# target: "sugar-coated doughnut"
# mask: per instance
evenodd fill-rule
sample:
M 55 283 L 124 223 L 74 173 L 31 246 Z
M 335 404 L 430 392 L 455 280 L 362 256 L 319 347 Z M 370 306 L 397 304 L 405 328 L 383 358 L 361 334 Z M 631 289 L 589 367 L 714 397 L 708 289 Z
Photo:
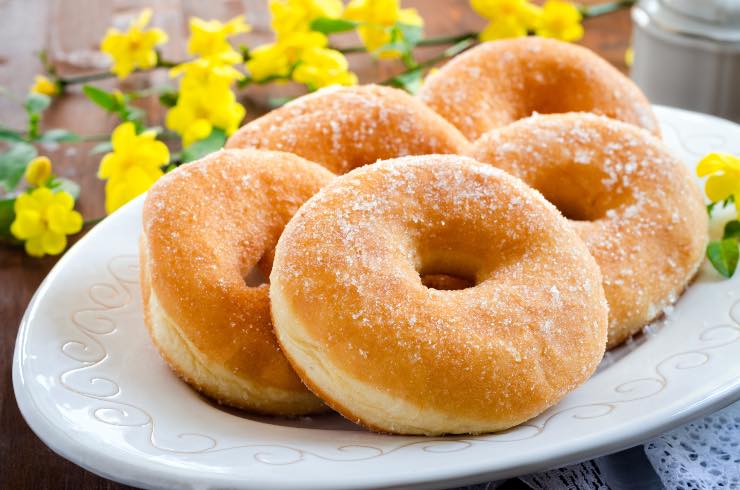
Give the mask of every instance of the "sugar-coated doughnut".
M 308 387 L 346 417 L 374 430 L 405 434 L 480 433 L 509 428 L 540 413 L 590 376 L 604 354 L 608 311 L 597 264 L 565 218 L 538 193 L 503 171 L 461 156 L 429 155 L 399 158 L 362 167 L 336 179 L 306 203 L 289 222 L 276 247 L 270 290 L 274 327 L 282 349 Z M 440 274 L 461 277 L 473 282 L 475 286 L 457 290 L 435 290 L 422 285 L 420 274 Z
M 531 117 L 487 133 L 476 142 L 471 152 L 472 157 L 505 170 L 537 189 L 569 218 L 600 266 L 610 310 L 608 347 L 617 345 L 655 318 L 680 295 L 696 272 L 703 258 L 707 239 L 707 216 L 701 192 L 688 169 L 655 137 L 640 128 L 604 117 L 574 113 Z
M 141 282 L 146 323 L 154 343 L 176 373 L 192 386 L 222 403 L 260 413 L 289 415 L 306 414 L 325 410 L 325 406 L 305 388 L 280 351 L 273 333 L 270 315 L 268 285 L 248 286 L 244 278 L 260 262 L 267 262 L 284 226 L 302 203 L 334 177 L 328 170 L 292 154 L 251 150 L 224 150 L 168 173 L 153 186 L 146 197 L 143 213 L 143 233 L 140 243 Z M 262 267 L 269 270 L 269 263 Z
M 309 160 L 322 164 L 335 173 L 341 174 L 359 166 L 384 159 L 407 155 L 437 153 L 462 153 L 469 143 L 457 129 L 414 97 L 399 89 L 374 85 L 350 87 L 330 87 L 299 98 L 247 124 L 231 136 L 226 146 L 230 148 L 259 148 L 292 152 Z
M 636 85 L 606 61 L 586 48 L 556 40 L 537 37 L 526 37 L 518 39 L 494 41 L 482 44 L 454 58 L 426 80 L 419 93 L 420 98 L 433 109 L 451 122 L 472 141 L 487 131 L 537 113 L 591 112 L 611 117 L 640 126 L 658 134 L 659 126 L 648 101 Z

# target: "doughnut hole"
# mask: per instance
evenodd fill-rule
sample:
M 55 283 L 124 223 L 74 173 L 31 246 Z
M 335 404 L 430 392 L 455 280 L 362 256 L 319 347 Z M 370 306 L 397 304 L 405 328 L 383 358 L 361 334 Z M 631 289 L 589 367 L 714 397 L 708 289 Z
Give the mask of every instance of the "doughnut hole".
M 269 277 L 274 259 L 274 245 L 266 247 L 267 249 L 255 264 L 249 257 L 241 257 L 241 266 L 240 264 L 241 273 L 244 283 L 247 287 L 254 288 L 264 285 L 270 285 Z
M 269 284 L 269 275 L 266 275 L 263 268 L 258 265 L 254 267 L 245 274 L 244 275 L 244 282 L 247 287 L 258 287 L 264 284 Z
M 422 284 L 426 287 L 431 289 L 452 291 L 453 290 L 463 290 L 475 286 L 475 282 L 473 278 L 459 276 L 454 274 L 436 273 L 420 272 L 420 277 Z
M 447 218 L 444 224 L 429 228 L 421 230 L 413 246 L 415 254 L 414 267 L 423 285 L 430 289 L 445 291 L 454 291 L 472 288 L 484 281 L 491 274 L 491 263 L 495 269 L 498 259 L 503 259 L 504 254 L 492 253 L 497 247 L 482 239 L 480 231 L 475 229 L 475 224 L 465 219 L 456 220 Z M 519 254 L 518 247 L 512 247 L 509 252 Z M 483 263 L 488 263 L 487 269 Z
M 571 221 L 595 221 L 605 218 L 609 210 L 615 209 L 633 200 L 630 189 L 620 186 L 609 187 L 608 183 L 610 178 L 606 172 L 596 166 L 584 165 L 572 162 L 567 162 L 559 165 L 543 166 L 532 178 L 531 185 L 542 193 L 545 198 L 559 209 L 562 214 Z
M 427 252 L 421 256 L 416 268 L 421 280 L 422 284 L 428 288 L 439 290 L 461 290 L 473 287 L 479 282 L 477 279 L 477 265 L 467 257 L 463 255 L 450 253 L 450 251 L 446 251 L 441 253 L 431 253 Z

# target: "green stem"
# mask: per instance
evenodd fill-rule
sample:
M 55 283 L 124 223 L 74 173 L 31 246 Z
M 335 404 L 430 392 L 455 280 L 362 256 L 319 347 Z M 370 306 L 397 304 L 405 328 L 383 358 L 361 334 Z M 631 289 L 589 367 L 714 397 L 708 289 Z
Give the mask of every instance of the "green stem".
M 366 50 L 365 46 L 361 45 L 357 46 L 352 46 L 344 48 L 332 48 L 344 54 L 349 54 L 362 52 L 366 52 Z
M 102 221 L 104 218 L 105 220 L 105 216 L 101 217 L 99 217 L 94 219 L 86 220 L 83 222 L 83 226 L 90 226 L 95 225 Z
M 455 44 L 459 42 L 477 37 L 478 33 L 473 31 L 456 35 L 433 37 L 423 39 L 416 44 L 420 47 L 444 45 L 449 44 Z M 367 51 L 364 45 L 360 45 L 356 46 L 352 46 L 341 48 L 332 48 L 344 54 L 349 54 Z
M 415 67 L 404 71 L 396 75 L 378 83 L 382 85 L 392 85 L 397 77 L 418 70 L 422 70 L 433 66 L 439 62 L 452 57 L 468 49 L 475 43 L 475 39 L 468 37 L 466 37 L 451 46 L 438 55 L 431 58 L 420 63 Z
M 71 85 L 112 78 L 116 77 L 116 74 L 109 71 L 103 72 L 93 73 L 85 75 L 66 77 L 58 77 L 57 82 L 63 87 Z M 145 72 L 165 68 L 171 68 L 179 64 L 178 62 L 170 61 L 171 60 L 158 59 L 157 63 L 154 67 L 147 69 L 138 69 L 133 72 L 136 73 Z
M 445 36 L 435 37 L 423 39 L 417 43 L 417 46 L 432 46 L 448 44 L 456 44 L 465 40 L 474 38 L 478 36 L 478 33 L 470 31 L 462 34 L 451 36 Z
M 86 75 L 75 76 L 69 77 L 62 77 L 58 78 L 58 83 L 63 87 L 70 85 L 91 82 L 89 81 L 94 81 L 111 78 L 117 76 L 111 72 L 100 72 Z

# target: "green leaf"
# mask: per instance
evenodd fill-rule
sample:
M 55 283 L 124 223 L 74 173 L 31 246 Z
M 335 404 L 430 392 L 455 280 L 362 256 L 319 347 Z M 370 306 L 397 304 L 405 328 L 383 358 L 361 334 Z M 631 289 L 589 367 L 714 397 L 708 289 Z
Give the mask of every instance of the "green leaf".
M 423 27 L 414 25 L 398 23 L 396 25 L 400 32 L 403 38 L 403 41 L 408 45 L 412 47 L 416 46 L 423 38 Z
M 350 20 L 334 18 L 319 17 L 313 20 L 310 25 L 310 29 L 316 31 L 327 34 L 350 31 L 356 28 L 359 24 L 356 22 Z
M 59 128 L 51 129 L 47 131 L 40 135 L 39 140 L 42 142 L 78 142 L 81 140 L 80 136 L 70 131 Z
M 118 99 L 116 98 L 114 94 L 90 85 L 83 85 L 83 92 L 89 100 L 106 110 L 112 112 L 119 110 L 120 106 Z
M 712 202 L 706 206 L 706 209 L 709 216 L 711 217 L 713 210 L 717 203 L 716 202 Z
M 740 253 L 738 249 L 738 241 L 733 238 L 711 241 L 707 247 L 707 256 L 714 267 L 721 275 L 728 278 L 732 276 L 736 270 Z
M 183 150 L 182 155 L 182 161 L 184 163 L 196 160 L 206 155 L 222 148 L 226 140 L 226 134 L 221 128 L 214 128 L 209 136 L 193 143 Z
M 160 93 L 159 98 L 160 103 L 164 106 L 169 108 L 173 107 L 177 104 L 178 96 L 178 92 L 174 90 L 167 90 Z
M 131 98 L 127 93 L 121 98 L 112 93 L 90 85 L 84 85 L 83 90 L 84 94 L 93 102 L 107 111 L 115 113 L 124 121 L 130 121 L 135 123 L 138 131 L 143 128 L 143 120 L 146 114 L 143 109 L 128 104 Z
M 137 133 L 143 131 L 143 120 L 146 114 L 144 110 L 138 107 L 125 105 L 117 112 L 123 121 L 130 121 L 134 123 L 137 129 Z
M 30 144 L 20 142 L 15 144 L 6 152 L 0 155 L 0 186 L 3 186 L 7 191 L 11 191 L 16 188 L 24 173 L 27 165 L 30 160 L 37 156 L 37 150 Z
M 79 198 L 80 192 L 80 186 L 75 182 L 71 180 L 61 177 L 56 177 L 50 182 L 49 187 L 55 191 L 63 191 L 69 193 L 73 197 L 75 201 Z
M 413 70 L 400 74 L 393 78 L 390 83 L 394 86 L 403 89 L 412 94 L 417 93 L 423 82 L 423 72 L 421 68 L 418 68 Z
M 50 104 L 51 98 L 45 95 L 36 93 L 30 93 L 27 97 L 24 103 L 24 107 L 26 111 L 30 114 L 39 114 L 45 110 Z
M 91 149 L 89 153 L 91 154 L 95 154 L 106 153 L 113 151 L 112 144 L 110 141 L 106 141 L 100 143 L 96 145 Z
M 244 44 L 239 44 L 238 49 L 239 52 L 242 56 L 244 62 L 248 61 L 251 57 L 251 55 L 250 50 L 248 46 Z
M 723 239 L 728 239 L 732 238 L 736 239 L 740 239 L 740 221 L 736 220 L 732 220 L 727 222 L 724 228 Z
M 15 197 L 0 199 L 0 238 L 7 240 L 15 241 L 15 240 L 10 231 L 10 227 L 15 218 L 14 205 Z
M 14 142 L 23 141 L 23 135 L 19 132 L 8 128 L 0 127 L 0 140 L 9 141 Z

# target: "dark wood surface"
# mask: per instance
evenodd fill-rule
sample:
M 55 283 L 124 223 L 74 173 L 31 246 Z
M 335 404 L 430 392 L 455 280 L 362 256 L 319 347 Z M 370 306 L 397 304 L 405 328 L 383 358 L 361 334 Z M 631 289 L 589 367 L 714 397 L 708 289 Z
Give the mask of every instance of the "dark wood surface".
M 27 257 L 21 249 L 0 246 L 0 426 L 0 488 L 60 488 L 81 489 L 126 488 L 88 472 L 54 454 L 31 431 L 19 413 L 12 387 L 11 366 L 18 325 L 28 303 L 39 284 L 59 258 L 50 256 L 41 260 Z M 135 1 L 61 0 L 0 0 L 0 85 L 21 97 L 41 68 L 35 53 L 47 49 L 62 73 L 75 74 L 81 70 L 70 65 L 67 54 L 80 50 L 92 52 L 113 17 L 135 11 L 143 5 Z M 154 23 L 169 32 L 170 41 L 164 52 L 167 57 L 177 59 L 183 56 L 189 15 L 224 19 L 247 11 L 248 19 L 256 28 L 243 39 L 251 46 L 268 40 L 265 0 L 225 0 L 202 2 L 153 0 L 145 3 L 155 8 Z M 83 186 L 78 208 L 88 220 L 103 214 L 103 184 L 95 178 L 100 155 L 87 155 L 91 144 L 76 144 L 40 150 L 52 159 L 56 172 L 79 182 Z M 44 127 L 63 127 L 85 134 L 97 134 L 110 130 L 117 122 L 91 105 L 76 91 L 55 101 L 44 117 Z M 628 45 L 631 29 L 628 11 L 623 11 L 586 21 L 586 35 L 582 42 L 625 72 L 624 52 Z M 404 5 L 417 7 L 425 19 L 427 36 L 461 33 L 473 29 L 480 29 L 484 22 L 471 11 L 466 0 L 424 1 L 404 1 Z M 400 67 L 392 62 L 377 63 L 368 61 L 364 55 L 351 55 L 350 62 L 363 83 L 380 80 L 398 71 Z M 252 119 L 265 111 L 267 95 L 294 90 L 289 87 L 278 88 L 261 87 L 247 91 L 243 100 Z M 21 128 L 25 118 L 19 106 L 6 98 L 0 98 L 0 124 Z M 165 81 L 166 75 L 160 71 L 153 75 L 136 75 L 125 87 L 140 87 Z M 150 124 L 162 124 L 163 113 L 153 102 L 143 101 L 150 112 Z M 419 58 L 433 56 L 435 48 L 425 48 Z M 100 85 L 109 88 L 115 86 L 115 82 L 107 81 Z

